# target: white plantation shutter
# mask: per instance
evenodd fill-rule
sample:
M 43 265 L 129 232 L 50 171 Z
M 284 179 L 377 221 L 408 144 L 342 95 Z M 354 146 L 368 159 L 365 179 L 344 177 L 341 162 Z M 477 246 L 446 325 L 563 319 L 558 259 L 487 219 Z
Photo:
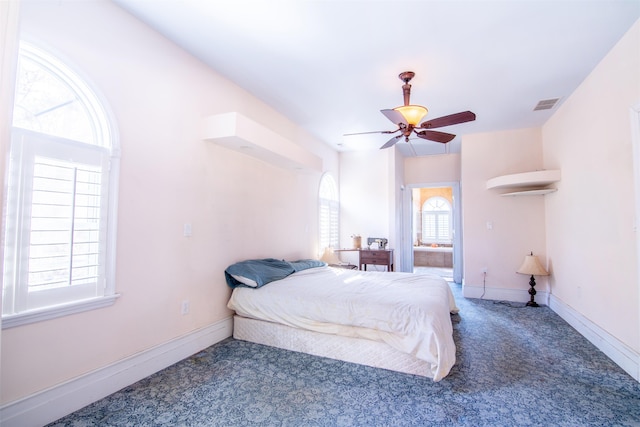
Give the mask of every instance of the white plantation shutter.
M 437 227 L 436 238 L 440 241 L 446 242 L 451 240 L 451 225 L 450 218 L 451 214 L 447 212 L 445 213 L 437 213 Z
M 99 231 L 100 168 L 69 162 L 62 162 L 37 156 L 35 161 L 30 223 L 30 244 L 28 278 L 28 287 L 32 290 L 60 287 L 91 281 L 95 282 L 97 278 Z
M 441 197 L 432 197 L 425 201 L 423 205 L 422 218 L 422 241 L 430 243 L 452 243 L 452 213 L 451 206 L 447 200 Z
M 329 202 L 328 204 L 326 200 L 320 199 L 319 204 L 319 217 L 320 247 L 323 248 L 329 246 L 330 238 L 330 220 L 331 216 Z
M 21 200 L 20 206 L 16 206 L 17 226 L 21 231 L 16 240 L 18 250 L 15 254 L 18 265 L 16 277 L 16 298 L 14 310 L 18 312 L 55 304 L 104 295 L 107 218 L 108 170 L 108 155 L 104 149 L 58 138 L 50 137 L 23 130 L 15 130 L 13 143 L 21 148 L 22 168 L 18 180 L 22 185 L 14 201 Z
M 437 239 L 436 229 L 437 219 L 432 213 L 427 212 L 423 212 L 423 229 L 422 233 L 423 237 L 423 240 L 429 240 L 429 241 Z
M 100 250 L 100 223 L 101 167 L 65 162 L 36 156 L 34 171 L 34 180 L 32 202 L 29 265 L 29 288 L 33 290 L 71 285 L 97 282 Z
M 328 246 L 338 249 L 339 239 L 339 205 L 338 201 L 332 200 L 328 202 L 329 208 L 329 227 Z
M 339 204 L 337 187 L 333 178 L 330 174 L 325 173 L 321 179 L 320 185 L 319 196 L 319 248 L 322 252 L 326 247 L 338 248 L 339 240 Z

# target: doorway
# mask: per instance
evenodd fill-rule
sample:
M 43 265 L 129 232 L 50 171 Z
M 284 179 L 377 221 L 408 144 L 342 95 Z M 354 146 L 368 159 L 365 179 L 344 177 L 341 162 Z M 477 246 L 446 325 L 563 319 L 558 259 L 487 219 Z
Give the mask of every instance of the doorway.
M 410 185 L 406 193 L 404 203 L 405 223 L 403 252 L 406 263 L 404 271 L 434 274 L 456 283 L 462 283 L 461 246 L 459 195 L 459 183 L 439 183 L 437 184 L 420 184 Z

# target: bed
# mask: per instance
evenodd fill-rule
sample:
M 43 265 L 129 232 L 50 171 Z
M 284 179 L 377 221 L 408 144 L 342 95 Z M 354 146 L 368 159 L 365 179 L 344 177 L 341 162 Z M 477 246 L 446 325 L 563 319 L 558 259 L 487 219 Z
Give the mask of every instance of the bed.
M 231 266 L 225 271 L 226 282 L 234 289 L 227 306 L 234 311 L 234 338 L 335 359 L 424 376 L 439 381 L 447 375 L 455 362 L 455 347 L 450 314 L 459 312 L 447 281 L 435 276 L 396 272 L 369 272 L 330 267 L 320 261 L 306 260 L 293 262 L 271 259 L 242 261 Z

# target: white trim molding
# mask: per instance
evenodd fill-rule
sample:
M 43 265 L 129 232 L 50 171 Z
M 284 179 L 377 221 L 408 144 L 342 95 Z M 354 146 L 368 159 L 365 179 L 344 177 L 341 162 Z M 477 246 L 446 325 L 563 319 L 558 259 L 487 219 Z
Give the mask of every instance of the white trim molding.
M 638 229 L 640 225 L 640 103 L 638 103 L 630 108 L 630 117 L 632 141 L 632 149 L 634 176 L 635 198 L 635 212 L 634 225 L 633 229 L 636 236 L 636 240 L 637 254 L 636 263 L 638 294 L 638 307 L 640 307 L 640 232 Z M 640 367 L 640 353 L 637 354 L 636 361 L 636 365 Z M 639 317 L 638 330 L 638 335 L 640 339 L 640 319 Z M 637 375 L 636 380 L 640 381 Z
M 640 354 L 597 325 L 553 295 L 551 295 L 549 307 L 570 325 L 637 381 L 640 382 Z
M 2 329 L 5 329 L 37 322 L 49 320 L 60 317 L 96 309 L 107 307 L 113 305 L 120 294 L 104 296 L 59 305 L 52 307 L 47 307 L 9 315 L 2 317 Z
M 463 282 L 463 296 L 466 298 L 481 299 L 499 301 L 519 302 L 524 303 L 530 301 L 530 297 L 528 290 L 520 289 L 485 287 L 474 285 L 468 285 Z M 536 290 L 535 301 L 536 302 L 541 305 L 549 305 L 549 295 L 547 291 Z
M 165 368 L 231 336 L 233 329 L 232 316 L 218 322 L 119 361 L 63 383 L 13 402 L 8 403 L 0 407 L 0 424 L 4 427 L 24 427 L 45 425 L 109 395 Z

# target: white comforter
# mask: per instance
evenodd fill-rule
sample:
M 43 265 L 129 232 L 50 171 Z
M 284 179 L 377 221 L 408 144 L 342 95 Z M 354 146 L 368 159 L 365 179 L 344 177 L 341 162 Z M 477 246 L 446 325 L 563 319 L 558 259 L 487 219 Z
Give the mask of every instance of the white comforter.
M 455 361 L 455 345 L 453 340 L 450 314 L 458 311 L 452 292 L 447 283 L 439 277 L 406 273 L 370 272 L 322 267 L 301 271 L 257 289 L 239 287 L 234 290 L 227 306 L 241 316 L 284 324 L 290 326 L 319 332 L 371 339 L 385 342 L 396 349 L 430 363 L 434 381 L 438 381 L 448 374 Z

